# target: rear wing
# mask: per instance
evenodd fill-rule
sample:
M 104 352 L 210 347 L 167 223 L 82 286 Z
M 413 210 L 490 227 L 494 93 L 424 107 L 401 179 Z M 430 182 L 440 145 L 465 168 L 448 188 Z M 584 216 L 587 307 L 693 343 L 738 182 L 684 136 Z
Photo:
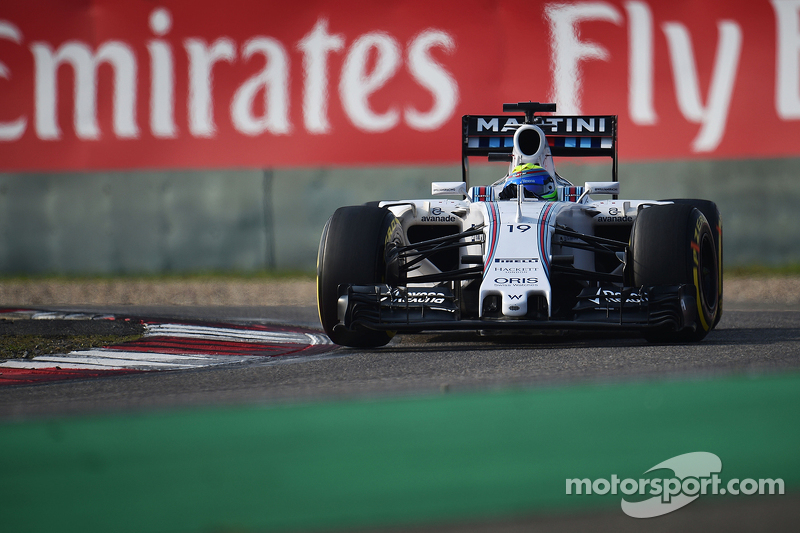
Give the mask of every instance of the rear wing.
M 612 157 L 612 178 L 614 182 L 618 181 L 617 168 L 617 115 L 583 116 L 534 116 L 529 112 L 524 115 L 463 115 L 462 120 L 462 180 L 468 183 L 469 171 L 468 157 L 473 156 L 488 157 L 490 161 L 510 161 L 514 144 L 514 134 L 519 127 L 527 123 L 536 125 L 544 132 L 552 157 Z M 524 104 L 505 104 L 509 107 Z M 537 104 L 543 106 L 548 104 Z

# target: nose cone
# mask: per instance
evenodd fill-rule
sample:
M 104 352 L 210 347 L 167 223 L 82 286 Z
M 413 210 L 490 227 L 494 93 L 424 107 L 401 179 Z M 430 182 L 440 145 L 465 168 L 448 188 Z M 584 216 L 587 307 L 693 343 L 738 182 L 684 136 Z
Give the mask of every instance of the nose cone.
M 502 296 L 502 311 L 503 315 L 516 317 L 521 316 L 526 316 L 528 308 L 526 295 L 520 291 L 521 292 L 516 294 L 512 293 L 504 293 Z

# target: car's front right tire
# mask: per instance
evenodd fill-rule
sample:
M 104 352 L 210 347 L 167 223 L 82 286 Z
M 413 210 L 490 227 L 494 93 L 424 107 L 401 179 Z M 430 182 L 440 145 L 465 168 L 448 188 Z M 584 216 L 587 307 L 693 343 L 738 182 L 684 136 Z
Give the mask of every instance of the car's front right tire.
M 338 310 L 339 285 L 374 285 L 382 282 L 385 275 L 385 249 L 388 242 L 399 239 L 400 231 L 399 222 L 389 210 L 370 205 L 342 207 L 336 210 L 324 227 L 321 237 L 317 261 L 317 298 L 320 321 L 326 333 L 334 343 L 352 347 L 376 347 L 386 345 L 392 339 L 393 333 L 358 327 L 349 330 L 339 323 Z

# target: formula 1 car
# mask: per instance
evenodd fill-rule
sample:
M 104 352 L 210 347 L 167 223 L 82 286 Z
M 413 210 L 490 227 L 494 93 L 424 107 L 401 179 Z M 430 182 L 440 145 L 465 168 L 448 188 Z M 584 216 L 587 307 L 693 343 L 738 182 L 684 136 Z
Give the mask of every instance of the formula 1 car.
M 536 116 L 538 112 L 555 113 L 556 105 L 525 102 L 503 105 L 504 115 L 465 115 L 462 120 L 462 181 L 432 183 L 432 195 L 446 198 L 381 202 L 338 208 L 323 228 L 317 263 L 318 308 L 323 329 L 334 343 L 354 347 L 375 347 L 387 344 L 395 333 L 434 330 L 606 330 L 639 333 L 651 342 L 693 342 L 702 340 L 719 322 L 722 312 L 722 239 L 720 214 L 715 203 L 707 200 L 681 199 L 659 201 L 618 199 L 617 156 L 617 116 Z M 610 156 L 612 181 L 574 185 L 556 173 L 553 157 Z M 469 186 L 469 158 L 476 156 L 509 164 L 505 176 L 490 186 Z M 593 201 L 591 194 L 605 196 Z

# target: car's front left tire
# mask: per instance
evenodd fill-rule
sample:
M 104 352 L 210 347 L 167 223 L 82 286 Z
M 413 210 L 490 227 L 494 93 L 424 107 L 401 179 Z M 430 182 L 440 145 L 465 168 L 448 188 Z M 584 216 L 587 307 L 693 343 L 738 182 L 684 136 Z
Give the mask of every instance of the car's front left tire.
M 695 320 L 679 331 L 652 330 L 645 335 L 648 340 L 656 342 L 694 342 L 702 340 L 716 324 L 720 309 L 719 278 L 720 266 L 714 236 L 706 218 L 700 210 L 686 202 L 667 205 L 656 205 L 643 208 L 638 215 L 631 233 L 630 249 L 632 261 L 632 274 L 634 286 L 655 286 L 686 285 L 694 287 L 692 303 Z
M 717 313 L 714 325 L 718 324 L 721 319 L 723 311 L 723 249 L 722 218 L 716 203 L 709 200 L 695 199 L 672 199 L 664 201 L 670 201 L 679 204 L 688 204 L 700 210 L 706 218 L 712 231 L 717 252 L 718 266 L 718 292 Z

